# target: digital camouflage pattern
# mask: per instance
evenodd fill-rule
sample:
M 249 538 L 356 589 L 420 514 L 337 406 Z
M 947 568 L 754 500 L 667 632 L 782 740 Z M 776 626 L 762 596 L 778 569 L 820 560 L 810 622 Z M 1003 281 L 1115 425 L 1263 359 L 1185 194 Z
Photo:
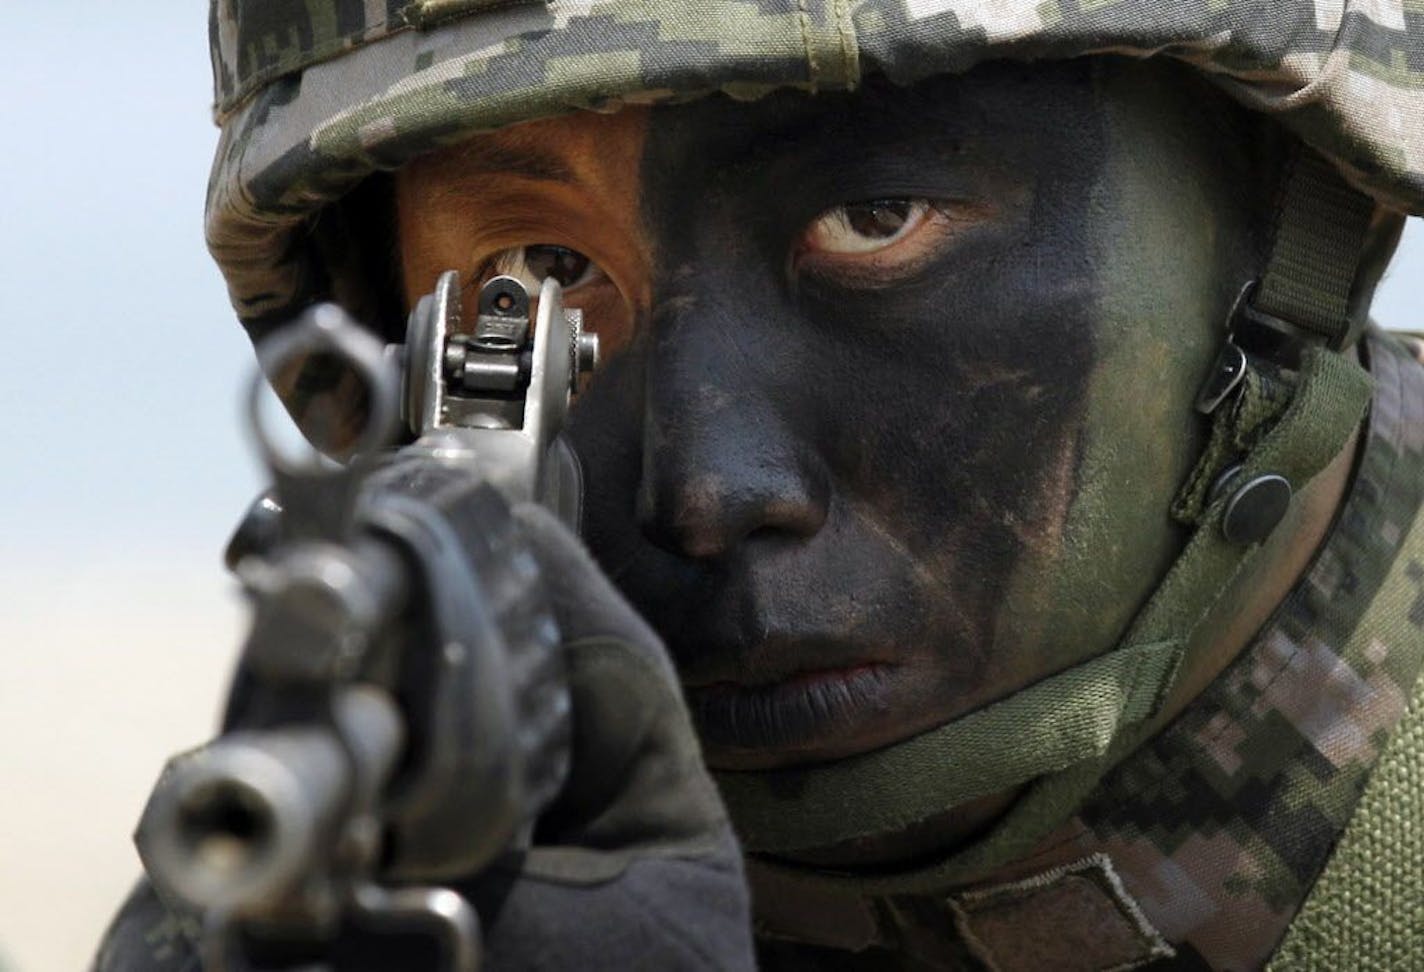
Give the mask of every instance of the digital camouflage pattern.
M 1390 338 L 1370 341 L 1370 362 L 1376 385 L 1369 433 L 1358 473 L 1337 525 L 1309 571 L 1248 649 L 1178 720 L 1113 772 L 1079 815 L 1081 848 L 1108 854 L 1127 890 L 1167 941 L 1192 949 L 1213 968 L 1257 968 L 1268 956 L 1252 948 L 1277 941 L 1312 887 L 1351 817 L 1373 767 L 1410 701 L 1424 658 L 1424 439 L 1424 375 L 1417 360 Z
M 1030 854 L 984 883 L 941 896 L 902 896 L 864 900 L 862 911 L 878 928 L 867 937 L 880 945 L 858 954 L 811 949 L 821 966 L 848 969 L 900 967 L 883 949 L 914 956 L 926 968 L 999 969 L 1040 968 L 1261 969 L 1308 896 L 1353 817 L 1372 771 L 1416 692 L 1424 654 L 1424 368 L 1396 339 L 1377 334 L 1369 338 L 1370 363 L 1376 382 L 1369 430 L 1358 473 L 1339 518 L 1314 564 L 1243 654 L 1169 726 L 1107 775 L 1077 815 Z M 1423 926 L 1389 943 L 1350 939 L 1356 948 L 1338 966 L 1281 961 L 1273 968 L 1413 968 L 1416 964 L 1372 965 L 1384 949 L 1424 949 Z M 804 967 L 809 953 L 803 945 L 767 945 L 761 960 L 767 972 Z M 1395 789 L 1394 814 L 1424 820 L 1424 789 Z M 839 907 L 833 900 L 815 903 L 824 915 Z M 856 909 L 850 909 L 841 928 L 855 926 Z M 1418 859 L 1400 863 L 1417 871 Z
M 1092 53 L 1174 57 L 1196 66 L 1246 105 L 1274 115 L 1337 163 L 1352 180 L 1391 208 L 1424 214 L 1424 5 L 1415 0 L 940 0 L 402 0 L 214 0 L 211 22 L 217 117 L 223 130 L 208 195 L 207 235 L 240 317 L 257 327 L 319 296 L 341 295 L 341 256 L 320 252 L 307 230 L 314 215 L 373 171 L 396 168 L 415 155 L 483 130 L 583 108 L 609 110 L 623 103 L 664 101 L 720 91 L 746 99 L 783 86 L 813 91 L 853 89 L 862 77 L 880 73 L 902 84 L 998 58 L 1063 58 Z

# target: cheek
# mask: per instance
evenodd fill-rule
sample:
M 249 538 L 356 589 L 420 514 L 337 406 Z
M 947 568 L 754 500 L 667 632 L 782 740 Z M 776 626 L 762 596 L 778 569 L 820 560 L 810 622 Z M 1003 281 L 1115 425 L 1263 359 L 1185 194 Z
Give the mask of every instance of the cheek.
M 874 519 L 899 537 L 925 569 L 940 575 L 1002 578 L 1026 550 L 1044 551 L 1058 545 L 1066 512 L 1077 493 L 1076 458 L 1082 427 L 1081 404 L 1066 397 L 1045 403 L 1039 386 L 1031 381 L 1004 383 L 989 391 L 947 392 L 944 378 L 937 384 L 925 383 L 914 389 L 920 394 L 888 397 L 862 427 L 874 432 L 845 430 L 842 440 L 854 438 L 857 461 L 846 471 L 850 489 L 865 501 Z M 907 394 L 914 386 L 900 386 Z
M 1004 262 L 985 259 L 977 266 L 947 268 L 932 285 L 904 289 L 882 307 L 863 307 L 844 318 L 845 327 L 869 328 L 866 338 L 830 357 L 839 399 L 826 402 L 840 416 L 834 448 L 856 491 L 870 497 L 889 492 L 918 535 L 943 533 L 969 518 L 1001 526 L 1026 542 L 1053 530 L 1051 520 L 1062 515 L 1067 468 L 1081 429 L 1083 403 L 1095 356 L 1092 292 L 1070 269 L 1055 277 L 1039 268 L 1028 281 L 1026 268 L 1043 266 L 1028 260 L 1004 274 Z
M 998 641 L 1004 618 L 1026 602 L 1012 595 L 1019 576 L 1050 570 L 1062 547 L 1065 521 L 1079 491 L 1079 445 L 1083 436 L 1088 385 L 1096 356 L 1093 291 L 1067 264 L 1057 273 L 1041 261 L 988 259 L 945 269 L 932 286 L 900 289 L 881 309 L 859 308 L 840 317 L 839 331 L 864 335 L 824 353 L 819 366 L 830 377 L 820 403 L 833 431 L 823 448 L 838 482 L 873 535 L 889 536 L 908 560 L 928 643 L 944 646 L 957 666 L 996 657 L 1005 670 L 997 677 L 1017 682 L 1031 669 L 1034 652 L 1021 641 L 1015 647 Z

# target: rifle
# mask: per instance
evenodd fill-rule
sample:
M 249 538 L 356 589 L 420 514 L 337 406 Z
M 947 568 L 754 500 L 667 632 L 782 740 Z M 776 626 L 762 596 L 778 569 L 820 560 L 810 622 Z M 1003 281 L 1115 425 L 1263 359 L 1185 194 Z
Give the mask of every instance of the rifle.
M 271 377 L 300 362 L 355 379 L 366 420 L 346 463 L 282 450 L 261 417 L 262 375 L 252 380 L 248 422 L 274 481 L 234 537 L 227 556 L 252 604 L 252 619 L 218 739 L 169 760 L 149 799 L 134 837 L 148 877 L 171 910 L 200 921 L 202 966 L 212 972 L 250 967 L 249 955 L 289 948 L 319 954 L 345 924 L 430 934 L 440 941 L 449 969 L 474 972 L 481 952 L 478 917 L 448 883 L 477 873 L 504 852 L 529 844 L 534 820 L 560 790 L 569 764 L 569 702 L 557 629 L 533 559 L 511 519 L 511 503 L 541 501 L 576 529 L 580 494 L 578 462 L 557 437 L 579 376 L 596 365 L 597 338 L 582 332 L 580 312 L 563 310 L 559 284 L 545 280 L 535 317 L 520 281 L 498 276 L 482 286 L 472 333 L 462 327 L 459 276 L 450 270 L 412 312 L 404 347 L 385 347 L 334 304 L 318 305 L 258 348 L 262 371 Z M 401 424 L 414 444 L 391 448 Z

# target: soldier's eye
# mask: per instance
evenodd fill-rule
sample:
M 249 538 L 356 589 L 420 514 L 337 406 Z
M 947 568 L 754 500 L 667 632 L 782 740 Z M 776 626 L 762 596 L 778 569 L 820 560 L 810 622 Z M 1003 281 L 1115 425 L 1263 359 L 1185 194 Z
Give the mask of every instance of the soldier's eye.
M 466 314 L 472 314 L 479 285 L 496 275 L 508 275 L 520 280 L 529 292 L 532 305 L 537 306 L 539 291 L 545 279 L 554 278 L 564 288 L 564 308 L 583 311 L 583 327 L 600 335 L 600 353 L 605 362 L 631 339 L 633 331 L 633 307 L 612 276 L 600 265 L 583 252 L 564 245 L 542 243 L 513 246 L 483 256 L 470 278 L 474 283 L 466 287 Z
M 883 199 L 840 205 L 821 214 L 807 229 L 803 243 L 805 250 L 841 254 L 872 253 L 889 247 L 913 233 L 927 218 L 932 211 L 930 201 L 923 199 Z
M 931 263 L 959 234 L 991 218 L 995 208 L 982 202 L 907 197 L 878 199 L 841 204 L 820 214 L 805 228 L 792 254 L 792 267 L 844 287 L 872 289 L 892 285 L 911 276 Z
M 521 280 L 532 294 L 537 292 L 544 278 L 553 277 L 567 292 L 604 278 L 603 270 L 585 255 L 570 248 L 549 244 L 536 244 L 506 249 L 495 255 L 490 264 L 495 273 L 513 276 Z

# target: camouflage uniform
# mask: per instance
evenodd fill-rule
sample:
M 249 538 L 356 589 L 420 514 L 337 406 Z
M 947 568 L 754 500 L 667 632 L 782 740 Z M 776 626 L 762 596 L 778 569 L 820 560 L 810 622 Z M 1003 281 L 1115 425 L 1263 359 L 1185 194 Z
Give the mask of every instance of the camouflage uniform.
M 378 305 L 361 274 L 358 248 L 333 205 L 374 172 L 394 170 L 421 153 L 516 122 L 574 111 L 685 100 L 717 92 L 747 100 L 777 89 L 850 90 L 873 74 L 904 84 L 996 59 L 1037 60 L 1098 53 L 1175 59 L 1193 66 L 1245 106 L 1272 116 L 1330 161 L 1351 184 L 1388 211 L 1424 214 L 1424 11 L 1415 0 L 993 0 L 400 0 L 215 0 L 211 30 L 220 143 L 209 188 L 206 233 L 242 322 L 259 338 L 315 299 L 334 298 L 371 320 Z M 1420 837 L 1397 822 L 1424 819 L 1424 738 L 1410 715 L 1391 749 L 1423 657 L 1417 605 L 1424 550 L 1418 519 L 1424 374 L 1387 339 L 1374 337 L 1368 348 L 1377 383 L 1369 437 L 1354 487 L 1325 550 L 1255 643 L 1171 727 L 1115 766 L 1068 821 L 1028 854 L 977 882 L 925 894 L 845 894 L 798 884 L 759 902 L 770 965 L 887 966 L 994 968 L 1254 967 L 1268 956 L 1239 946 L 1239 928 L 1270 929 L 1249 939 L 1281 941 L 1280 968 L 1330 967 L 1320 956 L 1364 962 L 1354 934 L 1391 934 L 1391 967 L 1424 967 Z M 1414 882 L 1376 914 L 1360 904 L 1363 872 L 1399 859 Z M 1342 866 L 1316 881 L 1336 845 Z M 830 946 L 777 945 L 777 934 Z M 1360 798 L 1381 758 L 1380 783 Z M 1351 824 L 1369 808 L 1367 832 Z

